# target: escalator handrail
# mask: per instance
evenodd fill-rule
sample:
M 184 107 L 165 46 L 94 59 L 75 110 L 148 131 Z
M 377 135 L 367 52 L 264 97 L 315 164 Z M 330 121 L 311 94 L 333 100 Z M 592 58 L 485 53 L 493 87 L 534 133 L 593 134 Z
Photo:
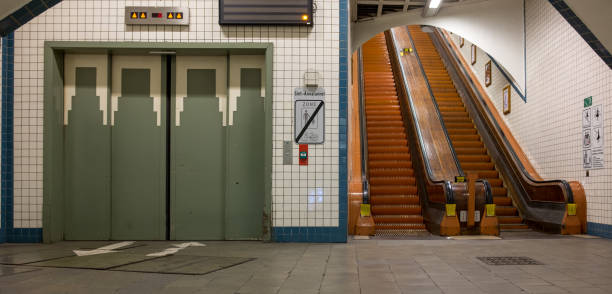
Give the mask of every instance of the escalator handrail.
M 493 123 L 496 131 L 502 140 L 505 146 L 513 158 L 514 163 L 518 165 L 519 170 L 524 177 L 536 184 L 547 184 L 558 183 L 562 185 L 564 193 L 567 197 L 566 198 L 567 203 L 574 203 L 573 194 L 569 184 L 566 180 L 540 180 L 534 179 L 526 169 L 516 153 L 496 119 L 494 119 L 490 109 L 481 94 L 476 88 L 475 83 L 461 62 L 459 62 L 459 59 L 454 50 L 452 50 L 448 40 L 444 38 L 438 28 L 434 28 L 438 35 L 439 39 L 443 40 L 448 50 L 455 60 L 455 62 L 468 82 L 468 85 L 474 94 L 482 107 L 486 112 L 489 121 Z M 532 200 L 529 196 L 530 201 L 547 202 L 553 202 L 551 201 Z M 529 193 L 525 193 L 528 197 Z
M 363 58 L 361 48 L 359 48 L 357 52 L 358 56 L 358 67 L 359 89 L 359 100 L 360 132 L 361 138 L 360 142 L 361 154 L 361 177 L 363 188 L 362 200 L 364 204 L 369 204 L 369 183 L 368 160 L 368 149 L 366 120 L 365 107 L 364 82 L 363 71 Z
M 483 184 L 485 192 L 485 204 L 492 204 L 494 203 L 492 193 L 492 187 L 490 183 L 487 179 L 478 179 L 477 182 L 481 182 Z
M 420 128 L 418 120 L 415 119 L 417 116 L 414 109 L 414 105 L 412 101 L 409 84 L 403 71 L 403 67 L 400 62 L 400 66 L 402 69 L 400 73 L 404 86 L 406 90 L 406 94 L 408 97 L 408 102 L 410 105 L 410 112 L 411 112 L 417 135 L 419 145 L 422 152 L 427 152 L 422 137 L 423 137 Z M 426 170 L 428 179 L 433 183 L 443 185 L 447 204 L 454 204 L 455 202 L 453 192 L 452 183 L 448 180 L 434 180 L 432 171 L 428 160 L 423 160 Z M 390 32 L 392 45 L 390 49 L 395 51 L 393 52 L 397 52 L 396 42 L 394 34 Z
M 407 33 L 410 41 L 420 68 L 430 94 L 430 97 L 436 110 L 436 113 L 440 122 L 452 155 L 456 166 L 460 176 L 466 176 L 461 166 L 455 151 L 453 147 L 452 143 L 440 111 L 437 102 L 435 98 L 428 79 L 423 66 L 412 36 L 408 30 Z

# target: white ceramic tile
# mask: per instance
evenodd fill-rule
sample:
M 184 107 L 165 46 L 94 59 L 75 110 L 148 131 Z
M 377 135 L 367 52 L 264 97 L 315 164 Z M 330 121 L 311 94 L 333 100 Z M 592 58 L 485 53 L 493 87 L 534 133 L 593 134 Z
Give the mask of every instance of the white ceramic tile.
M 540 175 L 546 179 L 564 179 L 570 181 L 577 180 L 583 184 L 587 197 L 587 209 L 588 221 L 605 224 L 612 224 L 612 137 L 612 71 L 548 1 L 526 0 L 526 49 L 527 99 L 526 103 L 513 92 L 510 115 L 503 115 L 501 107 L 502 88 L 509 84 L 493 64 L 492 85 L 485 88 L 500 114 Z M 581 114 L 583 107 L 583 98 L 593 96 L 593 105 L 603 104 L 604 108 L 604 136 L 606 168 L 597 170 L 591 170 L 588 178 L 582 165 L 581 124 Z M 471 68 L 484 86 L 484 64 L 488 59 L 483 51 L 478 50 L 477 63 Z M 466 40 L 461 52 L 466 60 L 470 60 L 470 42 Z M 453 39 L 457 45 L 460 37 L 455 34 Z
M 149 0 L 138 1 L 64 0 L 16 31 L 15 70 L 15 183 L 14 187 L 15 203 L 22 200 L 23 205 L 15 206 L 15 227 L 41 227 L 42 217 L 42 104 L 43 82 L 43 41 L 129 41 L 152 42 L 270 42 L 274 44 L 273 81 L 273 144 L 272 189 L 272 220 L 274 226 L 338 226 L 338 164 L 339 54 L 338 31 L 339 15 L 338 0 L 319 1 L 313 28 L 280 26 L 218 26 L 218 0 L 161 1 Z M 326 144 L 311 147 L 309 167 L 298 167 L 298 149 L 295 145 L 293 166 L 282 166 L 282 141 L 293 139 L 293 89 L 303 85 L 302 76 L 306 69 L 320 71 L 322 84 L 326 89 Z M 187 6 L 191 8 L 191 25 L 187 28 L 156 26 L 138 26 L 126 27 L 123 23 L 123 6 Z M 325 190 L 324 199 L 331 198 L 336 209 L 333 213 L 325 214 L 327 203 L 314 206 L 314 213 L 309 214 L 307 205 L 301 206 L 285 205 L 289 203 L 306 203 L 308 188 Z

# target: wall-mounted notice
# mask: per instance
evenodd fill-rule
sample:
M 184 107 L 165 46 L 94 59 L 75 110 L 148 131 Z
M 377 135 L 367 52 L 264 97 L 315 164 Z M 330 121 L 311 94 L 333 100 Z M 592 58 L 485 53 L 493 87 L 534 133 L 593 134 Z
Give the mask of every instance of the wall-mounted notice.
M 325 101 L 324 103 L 325 91 L 323 88 L 295 88 L 294 93 L 295 109 L 294 120 L 295 142 L 299 144 L 320 144 L 324 143 L 325 137 Z
M 584 100 L 584 108 L 582 111 L 582 136 L 583 158 L 583 169 L 601 169 L 605 167 L 604 154 L 604 119 L 603 104 L 592 106 L 592 96 Z

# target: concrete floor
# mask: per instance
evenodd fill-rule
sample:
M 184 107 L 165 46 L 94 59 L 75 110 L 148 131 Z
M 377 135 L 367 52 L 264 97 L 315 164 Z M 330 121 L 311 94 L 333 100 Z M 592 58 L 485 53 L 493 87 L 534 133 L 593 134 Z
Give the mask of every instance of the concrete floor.
M 190 247 L 180 251 L 176 255 L 239 257 L 257 258 L 245 263 L 203 275 L 187 275 L 40 267 L 29 265 L 0 265 L 0 293 L 391 293 L 612 293 L 612 240 L 606 239 L 548 235 L 537 233 L 505 233 L 502 240 L 450 240 L 438 237 L 420 237 L 409 240 L 352 240 L 345 244 L 291 244 L 252 242 L 204 242 L 207 247 Z M 45 256 L 60 256 L 79 248 L 94 248 L 111 243 L 97 242 L 63 242 L 49 245 L 39 244 L 0 244 L 0 258 L 6 262 L 11 256 L 18 260 L 37 252 L 45 252 Z M 477 256 L 526 256 L 537 260 L 544 265 L 487 265 L 478 260 Z M 136 242 L 137 246 L 121 251 L 144 255 L 170 247 L 178 242 Z

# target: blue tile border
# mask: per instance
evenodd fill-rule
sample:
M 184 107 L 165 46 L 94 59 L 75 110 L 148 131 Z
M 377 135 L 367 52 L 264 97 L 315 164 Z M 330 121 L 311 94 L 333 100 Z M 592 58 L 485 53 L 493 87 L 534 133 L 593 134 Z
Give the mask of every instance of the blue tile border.
M 348 197 L 347 184 L 347 121 L 348 89 L 348 6 L 347 0 L 340 0 L 339 3 L 339 163 L 339 227 L 272 227 L 272 240 L 279 242 L 347 242 L 347 236 Z
M 571 9 L 565 2 L 564 0 L 548 0 L 551 4 L 577 32 L 597 54 L 609 67 L 612 70 L 612 56 L 599 40 L 590 30 Z
M 2 144 L 2 148 L 1 159 L 2 161 L 0 178 L 2 182 L 1 196 L 2 198 L 2 229 L 4 232 L 4 238 L 6 242 L 42 242 L 42 228 L 14 228 L 13 220 L 14 182 L 13 148 L 14 130 L 14 35 L 12 32 L 3 37 L 2 43 L 2 124 L 1 128 Z
M 587 222 L 587 232 L 589 235 L 593 235 L 602 237 L 612 239 L 612 225 L 608 224 L 603 224 L 591 222 Z

